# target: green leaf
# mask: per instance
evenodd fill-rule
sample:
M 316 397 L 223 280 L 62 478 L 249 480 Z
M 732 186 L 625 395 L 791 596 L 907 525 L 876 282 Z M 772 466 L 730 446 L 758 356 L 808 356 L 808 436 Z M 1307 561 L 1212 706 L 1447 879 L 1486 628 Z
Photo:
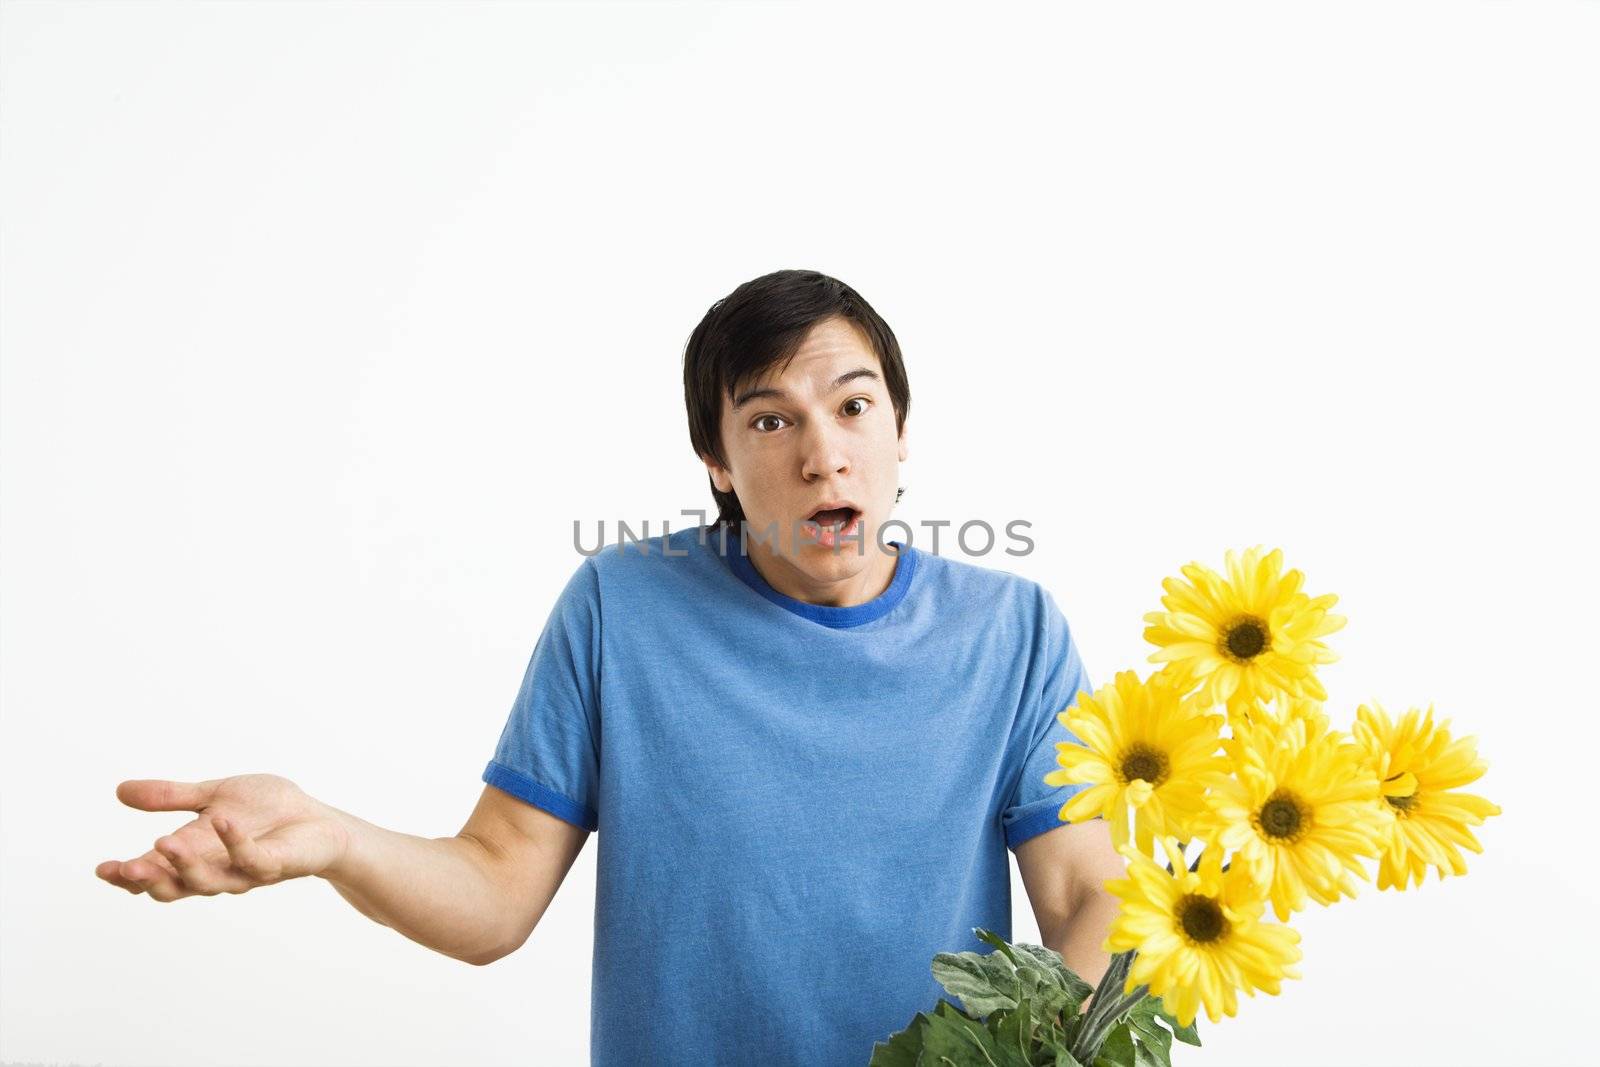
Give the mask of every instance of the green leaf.
M 982 928 L 974 928 L 974 934 L 980 939 L 991 945 L 1003 954 L 1014 967 L 1020 966 L 1020 961 L 1010 944 L 1002 938 L 992 932 Z
M 1150 1053 L 1161 1065 L 1170 1064 L 1170 1052 L 1173 1035 L 1152 1016 L 1144 1017 L 1131 1013 L 1128 1022 L 1136 1039 L 1136 1048 L 1147 1048 Z
M 1076 1031 L 1075 1027 L 1069 1032 L 1064 1032 L 1060 1024 L 1060 1020 L 1054 1017 L 1046 1017 L 1035 1030 L 1033 1046 L 1030 1051 L 1034 1067 L 1055 1067 L 1057 1050 L 1070 1050 L 1071 1040 Z
M 1135 1067 L 1135 1049 L 1129 1029 L 1126 1025 L 1117 1025 L 1109 1031 L 1094 1061 L 1094 1067 Z
M 1159 998 L 1151 998 L 1157 1005 L 1157 1011 L 1162 1019 L 1173 1031 L 1175 1039 L 1199 1048 L 1201 1044 L 1196 1027 L 1198 1016 L 1187 1026 L 1180 1026 L 1177 1019 L 1166 1010 L 1164 1004 L 1159 1004 Z
M 1017 973 L 1007 958 L 997 953 L 985 955 L 973 952 L 938 953 L 930 964 L 933 975 L 952 996 L 959 998 L 968 1013 L 975 1017 L 985 1016 L 994 1011 L 1016 1007 L 1020 993 Z
M 1033 1018 L 1044 1018 L 1075 1013 L 1092 989 L 1063 965 L 1058 954 L 1042 946 L 1008 943 L 991 932 L 977 927 L 974 933 L 997 950 L 988 954 L 969 952 L 936 954 L 932 966 L 934 977 L 975 1017 L 983 1017 L 997 1010 L 1013 1008 L 1024 996 L 1034 1001 Z
M 1024 997 L 1014 1010 L 996 1012 L 991 1019 L 991 1031 L 999 1045 L 1015 1049 L 1020 1053 L 1026 1053 L 1032 1044 L 1031 1000 Z
M 1082 979 L 1069 967 L 1058 953 L 1048 947 L 1026 943 L 1017 943 L 1012 946 L 1019 955 L 1026 956 L 1043 970 L 1056 976 L 1059 985 L 1073 995 L 1072 1003 L 1075 1010 L 1093 993 L 1094 987 Z
M 1069 1051 L 1083 1024 L 1082 1006 L 1095 989 L 1073 972 L 1058 953 L 1044 946 L 1008 942 L 988 929 L 974 928 L 973 933 L 995 951 L 936 954 L 931 972 L 948 993 L 931 1014 L 919 1014 L 907 1031 L 892 1036 L 890 1044 L 876 1046 L 873 1067 L 1012 1067 L 1085 1067 Z M 1158 1024 L 1155 998 L 1145 998 L 1124 1014 L 1126 1021 L 1113 1028 L 1093 1067 L 1170 1067 L 1170 1063 L 1156 1063 L 1170 1047 L 1171 1036 Z M 1138 1019 L 1141 1040 L 1136 1043 L 1129 1028 Z M 1149 1044 L 1150 1056 L 1140 1058 L 1139 1050 Z
M 951 1067 L 997 1067 L 1003 1054 L 991 1035 L 981 1024 L 965 1015 L 949 1001 L 942 999 L 929 1021 L 918 1063 L 919 1067 Z
M 1158 1058 L 1156 1053 L 1147 1045 L 1135 1043 L 1135 1067 L 1171 1067 L 1169 1059 Z
M 961 1007 L 947 999 L 942 998 L 935 1004 L 934 1017 L 941 1017 L 972 1021 L 971 1017 L 964 1013 Z
M 1055 1067 L 1082 1067 L 1079 1061 L 1073 1057 L 1067 1048 L 1061 1047 L 1056 1050 Z
M 1079 1012 L 1066 1017 L 1062 1030 L 1063 1041 L 1070 1048 L 1081 1030 L 1086 1019 L 1086 1014 Z
M 1035 1011 L 1040 1016 L 1053 1017 L 1065 1014 L 1065 1010 L 1070 1003 L 1073 1012 L 1077 1012 L 1077 1003 L 1072 1000 L 1072 993 L 1062 986 L 1054 974 L 1028 967 L 1018 971 L 1018 997 L 1027 996 L 1035 1002 Z
M 997 1049 L 996 1058 L 996 1067 L 1034 1067 L 1029 1057 L 1030 1044 L 1024 1045 L 1015 1040 L 1015 1035 L 1008 1033 L 1004 1035 L 995 1032 L 996 1028 L 1015 1025 L 1009 1021 L 1018 1014 L 1013 1011 L 996 1013 L 1000 1020 L 990 1031 Z
M 868 1067 L 916 1067 L 929 1017 L 926 1013 L 918 1012 L 906 1028 L 890 1036 L 887 1041 L 875 1043 Z

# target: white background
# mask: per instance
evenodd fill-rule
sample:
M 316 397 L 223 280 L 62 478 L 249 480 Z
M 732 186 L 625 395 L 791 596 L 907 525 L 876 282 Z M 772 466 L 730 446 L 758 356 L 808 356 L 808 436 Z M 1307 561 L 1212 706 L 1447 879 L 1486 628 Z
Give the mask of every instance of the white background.
M 163 905 L 96 880 L 97 862 L 137 855 L 188 817 L 134 812 L 113 797 L 119 780 L 277 771 L 323 800 L 383 825 L 432 838 L 461 828 L 553 598 L 576 564 L 571 521 L 667 519 L 712 501 L 688 442 L 679 364 L 685 340 L 708 306 L 744 280 L 785 266 L 821 269 L 857 287 L 898 332 L 914 392 L 901 518 L 1029 519 L 1038 551 L 971 559 L 1045 582 L 1071 621 L 1095 682 L 1146 665 L 1142 614 L 1159 606 L 1161 578 L 1233 546 L 1276 545 L 1350 620 L 1323 675 L 1339 724 L 1364 700 L 1436 706 L 1491 762 L 1476 790 L 1503 805 L 1466 877 L 1301 914 L 1305 977 L 1212 1027 L 1180 1065 L 1577 1063 L 1594 1042 L 1581 1014 L 1593 991 L 1594 578 L 1594 363 L 1600 343 L 1600 7 L 1592 3 L 1344 3 L 827 6 L 820 4 L 5 4 L 3 10 L 3 901 L 0 1058 L 133 1065 L 585 1064 L 596 845 L 591 840 L 526 947 L 486 969 L 450 960 L 360 916 L 320 880 Z M 1016 939 L 1038 938 L 1015 874 Z

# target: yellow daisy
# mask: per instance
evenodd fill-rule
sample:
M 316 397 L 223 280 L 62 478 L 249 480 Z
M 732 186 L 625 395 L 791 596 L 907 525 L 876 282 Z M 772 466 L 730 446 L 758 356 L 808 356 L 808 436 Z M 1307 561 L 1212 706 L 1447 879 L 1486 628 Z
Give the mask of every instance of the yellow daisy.
M 1065 803 L 1058 814 L 1063 821 L 1077 822 L 1099 814 L 1111 822 L 1114 842 L 1128 842 L 1131 807 L 1137 846 L 1146 853 L 1153 851 L 1155 834 L 1172 833 L 1188 839 L 1192 820 L 1205 811 L 1204 790 L 1210 778 L 1227 774 L 1227 760 L 1220 754 L 1221 716 L 1199 714 L 1192 701 L 1182 697 L 1158 672 L 1142 683 L 1133 671 L 1118 672 L 1113 683 L 1092 693 L 1079 693 L 1075 705 L 1056 716 L 1084 744 L 1057 742 L 1057 762 L 1062 769 L 1047 773 L 1043 780 L 1051 786 L 1092 783 Z
M 1276 548 L 1262 559 L 1259 546 L 1246 550 L 1241 558 L 1232 548 L 1226 552 L 1227 579 L 1195 561 L 1181 568 L 1188 582 L 1169 577 L 1163 580 L 1165 611 L 1146 613 L 1145 639 L 1160 647 L 1148 660 L 1162 663 L 1183 692 L 1199 682 L 1205 707 L 1227 702 L 1233 715 L 1256 700 L 1268 700 L 1276 693 L 1326 700 L 1326 693 L 1315 675 L 1315 667 L 1338 659 L 1318 638 L 1342 628 L 1346 618 L 1327 613 L 1338 597 L 1329 593 L 1313 599 L 1299 590 L 1304 576 L 1297 569 L 1281 574 L 1282 552 Z
M 1258 696 L 1239 697 L 1227 704 L 1227 723 L 1237 736 L 1258 722 L 1272 726 L 1297 728 L 1302 745 L 1306 726 L 1327 728 L 1328 718 L 1322 710 L 1322 701 L 1307 697 L 1289 696 L 1282 692 L 1272 693 L 1270 700 L 1264 700 Z M 1303 720 L 1304 725 L 1294 727 Z
M 1420 887 L 1429 864 L 1436 868 L 1439 879 L 1466 874 L 1466 863 L 1457 846 L 1480 854 L 1483 849 L 1467 826 L 1481 825 L 1488 816 L 1501 814 L 1501 807 L 1480 796 L 1454 791 L 1482 776 L 1488 765 L 1477 753 L 1474 736 L 1451 739 L 1448 718 L 1434 725 L 1432 704 L 1424 714 L 1414 707 L 1408 710 L 1397 725 L 1376 701 L 1358 708 L 1354 734 L 1380 784 L 1386 811 L 1386 846 L 1380 859 L 1377 886 L 1405 890 L 1413 880 Z
M 1303 745 L 1310 731 L 1325 731 L 1329 729 L 1329 718 L 1323 710 L 1323 701 L 1307 697 L 1288 696 L 1280 692 L 1273 694 L 1272 701 L 1263 701 L 1258 698 L 1241 705 L 1250 712 L 1243 717 L 1241 730 L 1248 729 L 1257 722 L 1289 731 L 1288 737 L 1295 743 Z
M 1309 737 L 1330 731 L 1330 722 L 1323 709 L 1322 701 L 1309 698 L 1279 696 L 1276 701 L 1277 713 L 1271 717 L 1276 724 L 1290 730 L 1289 736 L 1294 744 L 1307 745 Z
M 1302 958 L 1299 933 L 1286 925 L 1261 920 L 1266 898 L 1246 866 L 1231 862 L 1227 871 L 1221 869 L 1222 849 L 1213 842 L 1205 843 L 1196 871 L 1190 872 L 1175 838 L 1162 839 L 1175 874 L 1126 844 L 1119 849 L 1129 861 L 1129 878 L 1108 880 L 1104 888 L 1123 902 L 1101 951 L 1110 953 L 1136 949 L 1123 993 L 1146 983 L 1183 1026 L 1193 1021 L 1202 1005 L 1212 1023 L 1236 1014 L 1238 990 L 1253 998 L 1256 988 L 1278 995 L 1281 979 L 1301 977 L 1294 965 Z
M 1365 762 L 1364 752 L 1341 732 L 1330 729 L 1328 720 L 1314 701 L 1291 700 L 1276 719 L 1260 715 L 1252 727 L 1235 726 L 1233 737 L 1222 741 L 1233 767 L 1233 775 L 1218 783 L 1211 794 L 1207 833 L 1251 868 L 1253 875 L 1268 891 L 1276 918 L 1283 920 L 1312 900 L 1325 906 L 1357 893 L 1352 876 L 1370 877 L 1361 860 L 1378 856 L 1386 835 L 1376 771 Z

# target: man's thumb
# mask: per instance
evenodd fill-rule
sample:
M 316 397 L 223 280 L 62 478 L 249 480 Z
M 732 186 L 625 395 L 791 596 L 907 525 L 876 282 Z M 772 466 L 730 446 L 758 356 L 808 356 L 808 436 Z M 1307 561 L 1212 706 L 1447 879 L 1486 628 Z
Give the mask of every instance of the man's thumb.
M 132 807 L 148 811 L 199 811 L 210 802 L 217 780 L 210 780 L 194 783 L 154 779 L 136 779 L 120 782 L 116 790 L 117 799 Z

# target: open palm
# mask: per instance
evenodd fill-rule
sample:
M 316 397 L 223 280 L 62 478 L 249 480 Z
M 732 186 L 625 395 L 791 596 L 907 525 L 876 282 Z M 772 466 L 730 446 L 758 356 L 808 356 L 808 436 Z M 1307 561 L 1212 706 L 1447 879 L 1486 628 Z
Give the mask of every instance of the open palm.
M 345 853 L 349 835 L 337 811 L 307 795 L 289 779 L 270 774 L 248 774 L 194 783 L 145 779 L 122 781 L 115 792 L 123 803 L 145 811 L 194 811 L 198 816 L 172 833 L 157 839 L 153 849 L 132 860 L 106 860 L 96 867 L 96 876 L 133 893 L 147 892 L 155 900 L 167 902 L 190 896 L 241 892 L 293 878 L 319 874 Z

